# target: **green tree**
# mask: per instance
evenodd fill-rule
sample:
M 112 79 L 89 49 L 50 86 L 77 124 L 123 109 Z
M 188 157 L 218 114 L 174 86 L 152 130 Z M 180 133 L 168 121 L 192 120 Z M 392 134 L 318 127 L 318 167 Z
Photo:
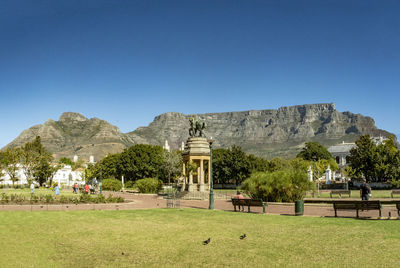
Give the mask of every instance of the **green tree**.
M 350 154 L 348 158 L 350 163 L 351 169 L 353 173 L 356 177 L 360 178 L 364 176 L 368 181 L 375 177 L 375 167 L 377 163 L 377 150 L 376 146 L 371 139 L 369 135 L 363 135 L 355 142 L 356 146 L 350 150 Z
M 272 172 L 285 169 L 289 167 L 290 166 L 290 162 L 288 160 L 277 157 L 269 161 L 268 166 L 268 171 L 271 172 Z
M 54 176 L 57 172 L 57 171 L 63 167 L 63 164 L 60 163 L 56 165 L 51 165 L 47 168 L 50 169 L 47 171 L 49 176 L 47 178 L 46 185 L 47 183 L 50 187 L 52 185 Z
M 190 161 L 186 163 L 186 177 L 189 178 L 190 174 L 195 175 L 197 175 L 197 171 L 198 167 L 196 163 L 191 160 Z
M 399 178 L 400 172 L 400 155 L 398 150 L 395 144 L 393 135 L 382 144 L 381 144 L 376 147 L 375 172 L 375 176 L 378 180 L 383 181 L 389 180 L 393 181 Z
M 63 157 L 59 159 L 58 163 L 65 165 L 68 165 L 72 167 L 74 163 L 71 159 L 66 157 Z
M 252 167 L 251 166 L 250 162 L 245 152 L 242 151 L 241 147 L 235 145 L 230 149 L 231 153 L 231 163 L 230 167 L 231 171 L 230 172 L 233 180 L 235 181 L 236 185 L 237 185 L 241 184 L 244 180 L 250 176 Z
M 180 151 L 170 151 L 164 150 L 164 162 L 162 165 L 162 171 L 161 171 L 163 175 L 164 181 L 165 182 L 171 183 L 171 178 L 175 181 L 178 177 L 182 176 L 182 156 Z
M 49 177 L 52 177 L 54 170 L 54 168 L 50 165 L 49 161 L 45 158 L 41 158 L 40 162 L 39 163 L 35 168 L 33 175 L 35 179 L 41 186 L 47 181 Z
M 53 159 L 53 157 L 44 147 L 41 142 L 40 136 L 37 136 L 34 141 L 26 143 L 21 151 L 25 152 L 25 157 L 26 155 L 25 162 L 29 167 L 30 171 L 28 171 L 29 175 L 33 177 L 40 185 L 47 181 L 48 177 L 52 175 L 52 168 L 50 164 Z
M 215 184 L 226 184 L 230 182 L 231 176 L 230 166 L 231 158 L 230 151 L 226 149 L 220 148 L 218 149 L 214 149 L 213 152 L 213 157 L 212 161 L 213 169 L 212 168 L 213 174 L 213 180 Z
M 101 169 L 102 176 L 103 178 L 107 178 L 111 177 L 115 178 L 119 178 L 123 175 L 121 167 L 121 154 L 109 154 L 98 163 L 96 168 L 96 172 L 95 176 L 100 178 L 100 171 Z
M 98 166 L 99 166 L 98 164 L 96 165 L 89 163 L 85 169 L 82 175 L 85 182 L 89 182 L 88 181 L 95 178 L 97 173 L 99 175 L 100 175 L 98 171 L 99 170 Z
M 48 153 L 42 144 L 41 145 L 41 140 L 40 136 L 36 136 L 36 137 L 33 141 L 25 143 L 26 144 L 22 147 L 21 154 L 21 163 L 25 169 L 23 169 L 29 185 L 33 179 L 34 174 L 39 167 L 43 164 L 42 161 L 50 161 L 52 158 L 49 152 Z
M 302 158 L 306 160 L 312 161 L 316 161 L 321 159 L 325 159 L 328 160 L 332 158 L 332 156 L 326 148 L 317 142 L 307 142 L 306 141 L 305 146 L 297 156 L 298 158 Z
M 263 172 L 268 171 L 269 165 L 269 161 L 261 157 L 254 156 L 253 154 L 249 154 L 248 156 L 248 160 L 250 165 L 251 173 L 253 172 L 257 172 L 261 171 Z
M 19 164 L 21 156 L 21 149 L 19 148 L 9 148 L 7 149 L 2 154 L 2 162 L 5 169 L 6 174 L 9 176 L 12 182 L 14 188 L 15 181 L 16 183 L 19 179 L 18 176 Z
M 148 178 L 159 178 L 161 175 L 161 169 L 164 162 L 164 157 L 163 148 L 160 146 L 156 146 L 144 144 L 138 144 L 124 150 L 121 154 L 121 173 L 126 176 L 127 180 L 137 181 L 137 179 Z

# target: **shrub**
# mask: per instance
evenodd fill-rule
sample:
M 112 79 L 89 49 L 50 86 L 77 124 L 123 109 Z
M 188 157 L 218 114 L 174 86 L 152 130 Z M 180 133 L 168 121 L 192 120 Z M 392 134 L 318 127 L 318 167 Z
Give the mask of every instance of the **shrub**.
M 313 184 L 309 181 L 306 173 L 305 172 L 289 169 L 272 172 L 273 173 L 260 172 L 252 174 L 250 178 L 244 181 L 242 185 L 242 190 L 246 191 L 253 199 L 261 199 L 265 201 L 276 202 L 292 202 L 303 199 L 307 191 L 311 190 L 313 188 Z
M 51 194 L 47 194 L 43 196 L 44 200 L 44 201 L 46 204 L 53 203 L 54 201 L 54 196 Z
M 109 195 L 106 200 L 107 203 L 123 203 L 124 201 L 125 200 L 121 197 L 115 197 L 111 195 Z
M 127 181 L 125 184 L 125 188 L 133 188 L 134 186 L 134 182 L 132 181 Z
M 1 201 L 4 205 L 4 203 L 8 203 L 10 198 L 9 197 L 7 194 L 3 193 L 2 193 L 1 197 Z
M 33 203 L 37 203 L 39 201 L 39 197 L 37 195 L 33 194 L 31 194 L 30 201 L 31 205 Z
M 69 197 L 62 195 L 60 197 L 60 203 L 65 204 L 70 202 L 70 201 Z
M 120 191 L 122 188 L 122 182 L 114 178 L 110 178 L 108 179 L 104 179 L 102 182 L 102 188 L 103 190 L 116 191 Z
M 139 191 L 141 193 L 156 193 L 160 190 L 162 189 L 162 181 L 155 178 L 147 178 L 145 179 L 141 179 L 136 181 L 135 186 Z
M 83 193 L 79 196 L 79 202 L 82 203 L 90 203 L 92 200 L 91 196 L 89 194 Z
M 100 194 L 102 195 L 97 195 L 97 196 L 93 198 L 93 201 L 96 203 L 106 203 L 106 197 L 105 199 L 104 195 Z

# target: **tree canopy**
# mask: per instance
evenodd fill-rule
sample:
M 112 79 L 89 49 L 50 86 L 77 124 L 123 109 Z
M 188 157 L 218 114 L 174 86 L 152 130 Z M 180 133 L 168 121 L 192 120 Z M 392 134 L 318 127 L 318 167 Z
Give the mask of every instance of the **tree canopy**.
M 220 184 L 227 184 L 232 183 L 237 185 L 241 184 L 244 180 L 248 178 L 252 172 L 257 171 L 262 171 L 268 169 L 268 161 L 262 158 L 252 155 L 248 155 L 238 146 L 233 146 L 227 150 L 222 148 L 213 150 L 213 178 L 215 183 Z
M 347 170 L 348 174 L 355 178 L 365 178 L 369 181 L 383 181 L 392 180 L 390 181 L 398 180 L 400 176 L 400 153 L 395 144 L 394 137 L 390 137 L 381 144 L 377 145 L 373 142 L 369 135 L 362 135 L 355 143 L 356 147 L 350 150 L 350 155 L 348 158 L 350 166 Z
M 321 159 L 325 159 L 328 160 L 332 158 L 332 156 L 328 150 L 323 146 L 317 142 L 307 142 L 306 141 L 305 146 L 297 156 L 298 158 L 302 158 L 309 161 L 317 161 Z

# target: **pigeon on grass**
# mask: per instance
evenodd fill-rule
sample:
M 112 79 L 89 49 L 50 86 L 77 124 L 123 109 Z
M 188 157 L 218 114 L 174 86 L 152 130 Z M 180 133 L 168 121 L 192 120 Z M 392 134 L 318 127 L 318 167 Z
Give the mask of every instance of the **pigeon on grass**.
M 211 239 L 211 238 L 206 239 L 208 240 L 203 241 L 203 245 L 206 245 L 210 243 Z

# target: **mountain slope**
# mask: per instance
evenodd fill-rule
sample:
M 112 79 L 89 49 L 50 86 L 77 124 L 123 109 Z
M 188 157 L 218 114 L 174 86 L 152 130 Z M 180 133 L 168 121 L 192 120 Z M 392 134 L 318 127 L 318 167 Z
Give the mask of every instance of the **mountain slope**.
M 180 148 L 182 142 L 188 138 L 189 118 L 194 117 L 205 121 L 207 125 L 206 135 L 215 139 L 215 147 L 228 147 L 235 144 L 241 146 L 246 152 L 270 158 L 275 156 L 288 157 L 294 157 L 307 141 L 317 141 L 326 146 L 343 141 L 355 141 L 359 135 L 367 134 L 374 136 L 388 136 L 392 133 L 376 128 L 375 123 L 372 118 L 349 112 L 337 112 L 333 104 L 311 104 L 286 107 L 282 107 L 276 110 L 256 110 L 237 112 L 214 113 L 187 115 L 181 113 L 171 112 L 159 115 L 146 127 L 141 127 L 124 135 L 117 127 L 97 118 L 88 119 L 80 114 L 76 113 L 63 113 L 58 121 L 48 120 L 42 125 L 34 126 L 24 131 L 12 142 L 8 146 L 19 146 L 39 135 L 45 147 L 55 154 L 57 158 L 64 156 L 71 157 L 75 154 L 85 159 L 92 155 L 98 160 L 109 153 L 117 153 L 134 144 L 143 143 L 162 145 L 167 139 L 172 149 Z

